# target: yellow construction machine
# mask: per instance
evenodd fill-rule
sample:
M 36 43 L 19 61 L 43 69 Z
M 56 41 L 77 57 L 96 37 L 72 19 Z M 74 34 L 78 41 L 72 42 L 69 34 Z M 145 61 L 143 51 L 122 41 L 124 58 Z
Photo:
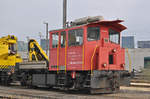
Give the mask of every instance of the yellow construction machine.
M 28 43 L 29 59 L 29 61 L 45 61 L 49 62 L 48 56 L 46 55 L 44 51 L 40 46 L 36 40 L 32 39 L 30 39 L 30 41 Z
M 6 79 L 9 80 L 8 79 L 15 71 L 16 66 L 18 66 L 18 63 L 22 62 L 22 60 L 20 56 L 17 52 L 17 38 L 13 35 L 7 35 L 9 36 L 1 37 L 0 40 L 0 83 L 2 82 L 6 84 L 7 84 L 8 81 L 6 81 Z
M 11 66 L 11 67 L 16 65 L 16 63 L 20 63 L 22 60 L 18 53 L 17 52 L 17 38 L 16 37 L 12 35 L 13 36 L 8 35 L 8 36 L 0 38 L 0 67 L 1 69 L 8 68 Z
M 48 57 L 45 53 L 43 49 L 41 47 L 36 40 L 32 39 L 30 39 L 28 43 L 28 60 L 24 60 L 24 61 L 20 63 L 19 68 L 21 77 L 19 78 L 21 78 L 20 81 L 22 86 L 27 86 L 25 85 L 32 86 L 33 83 L 35 85 L 39 82 L 36 79 L 36 75 L 37 77 L 36 73 L 40 74 L 44 74 L 48 72 L 49 61 Z
M 49 61 L 48 57 L 40 46 L 37 41 L 33 39 L 29 40 L 28 45 L 28 60 L 25 60 L 23 61 L 19 54 L 17 52 L 17 39 L 16 37 L 12 35 L 13 36 L 8 35 L 8 36 L 0 38 L 0 84 L 7 85 L 11 83 L 12 82 L 17 81 L 21 81 L 21 84 L 24 85 L 29 84 L 30 80 L 30 74 L 34 71 L 36 71 L 43 70 L 41 71 L 46 72 L 48 68 Z
M 45 53 L 43 49 L 41 47 L 36 40 L 32 39 L 30 39 L 28 43 L 28 60 L 27 61 L 25 60 L 19 64 L 21 65 L 19 66 L 20 70 L 27 70 L 25 71 L 30 70 L 35 69 L 33 70 L 40 69 L 47 69 L 48 67 L 49 61 L 48 57 Z

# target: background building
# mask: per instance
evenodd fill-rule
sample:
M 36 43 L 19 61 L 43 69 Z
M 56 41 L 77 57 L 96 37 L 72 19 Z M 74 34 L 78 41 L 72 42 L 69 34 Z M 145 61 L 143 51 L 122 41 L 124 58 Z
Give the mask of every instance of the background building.
M 28 50 L 28 46 L 27 43 L 26 43 L 23 41 L 18 41 L 17 45 L 18 43 L 18 51 L 25 52 L 29 51 Z
M 46 39 L 41 39 L 40 41 L 40 45 L 44 51 L 45 49 L 46 51 Z M 48 51 L 49 49 L 49 39 L 48 41 Z
M 18 52 L 22 59 L 27 59 L 28 57 L 28 44 L 26 42 L 22 41 L 18 41 Z
M 122 47 L 125 48 L 132 48 L 130 49 L 135 48 L 134 41 L 134 36 L 126 36 L 122 37 Z
M 138 48 L 150 48 L 150 41 L 138 41 Z

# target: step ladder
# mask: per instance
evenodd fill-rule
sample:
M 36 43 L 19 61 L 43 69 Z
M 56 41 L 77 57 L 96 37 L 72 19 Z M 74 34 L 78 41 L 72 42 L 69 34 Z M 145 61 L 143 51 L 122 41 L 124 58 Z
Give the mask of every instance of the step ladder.
M 85 80 L 84 87 L 86 88 L 90 88 L 91 82 L 91 74 L 89 72 L 86 78 L 86 82 Z
M 65 86 L 67 81 L 67 76 L 63 73 L 61 73 L 59 74 L 57 79 L 58 79 L 57 85 L 60 86 Z

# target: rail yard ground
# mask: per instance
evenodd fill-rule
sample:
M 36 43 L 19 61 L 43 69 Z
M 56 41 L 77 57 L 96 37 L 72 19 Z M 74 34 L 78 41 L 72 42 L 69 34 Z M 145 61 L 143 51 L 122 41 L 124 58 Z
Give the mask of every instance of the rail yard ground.
M 79 91 L 68 91 L 60 90 L 62 91 L 55 89 L 50 89 L 42 88 L 34 89 L 17 86 L 11 86 L 7 87 L 3 86 L 0 86 L 0 99 L 150 99 L 150 87 L 145 88 L 143 87 L 137 87 L 133 86 L 127 87 L 122 86 L 120 92 L 113 94 L 98 94 L 92 95 L 85 93 L 87 92 Z

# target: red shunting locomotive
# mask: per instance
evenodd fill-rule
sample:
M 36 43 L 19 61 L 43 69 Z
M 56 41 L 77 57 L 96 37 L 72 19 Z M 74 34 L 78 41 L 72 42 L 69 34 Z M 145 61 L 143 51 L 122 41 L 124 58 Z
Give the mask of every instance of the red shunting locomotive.
M 0 84 L 8 85 L 13 81 L 20 81 L 22 86 L 48 87 L 63 88 L 68 89 L 87 90 L 93 93 L 110 93 L 119 91 L 120 85 L 129 85 L 130 81 L 130 73 L 125 70 L 125 49 L 121 48 L 120 43 L 121 32 L 127 28 L 121 24 L 122 20 L 107 21 L 102 18 L 104 17 L 88 17 L 86 18 L 82 18 L 70 23 L 71 24 L 67 28 L 56 30 L 50 31 L 50 37 L 49 47 L 50 45 L 49 54 L 49 60 L 44 52 L 35 40 L 31 39 L 28 44 L 29 60 L 25 60 L 23 63 L 17 64 L 13 70 L 12 74 L 5 72 L 8 70 L 4 69 L 0 78 Z
M 77 20 L 74 22 L 72 22 L 70 27 L 64 29 L 54 30 L 49 32 L 50 34 L 50 49 L 49 60 L 50 58 L 49 65 L 49 71 L 48 75 L 50 80 L 52 80 L 48 82 L 48 85 L 53 86 L 57 86 L 65 88 L 82 89 L 86 89 L 91 91 L 91 93 L 109 93 L 118 91 L 121 85 L 129 85 L 129 72 L 125 70 L 125 51 L 120 45 L 121 31 L 125 30 L 127 28 L 121 24 L 122 20 L 107 21 L 102 19 L 100 16 L 100 20 L 92 21 L 96 19 L 93 18 L 93 20 L 89 18 L 83 19 L 87 21 L 82 21 L 82 19 Z

